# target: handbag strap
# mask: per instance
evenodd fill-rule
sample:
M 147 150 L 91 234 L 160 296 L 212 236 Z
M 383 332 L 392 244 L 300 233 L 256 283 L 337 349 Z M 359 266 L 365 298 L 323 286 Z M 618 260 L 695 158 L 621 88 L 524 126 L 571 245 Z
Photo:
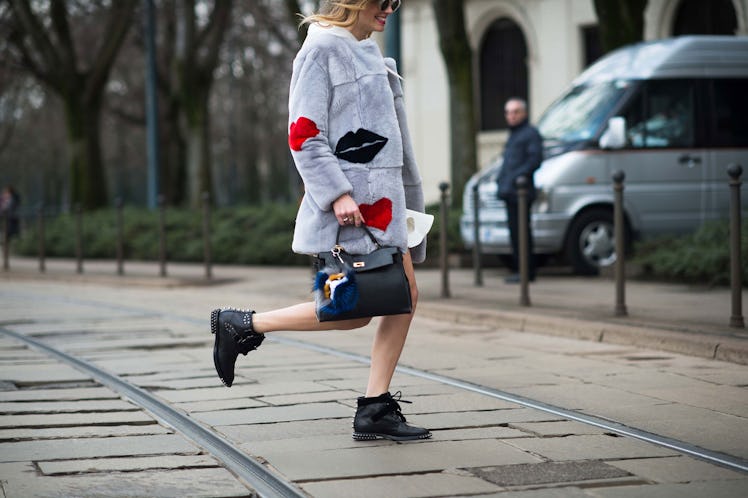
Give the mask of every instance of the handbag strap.
M 356 228 L 362 228 L 377 247 L 377 248 L 381 248 L 381 244 L 379 242 L 366 225 L 362 224 L 361 226 Z M 342 226 L 339 225 L 338 228 L 335 245 L 339 247 L 339 243 Z

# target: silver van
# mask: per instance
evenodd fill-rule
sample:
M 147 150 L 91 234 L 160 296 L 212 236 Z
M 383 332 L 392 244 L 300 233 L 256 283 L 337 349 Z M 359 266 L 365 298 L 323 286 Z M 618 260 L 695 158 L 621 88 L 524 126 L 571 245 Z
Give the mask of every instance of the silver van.
M 593 274 L 615 262 L 612 173 L 617 170 L 625 172 L 624 199 L 627 239 L 691 232 L 707 220 L 726 219 L 729 212 L 728 164 L 738 162 L 748 174 L 748 37 L 720 36 L 687 36 L 637 44 L 614 51 L 590 67 L 574 80 L 571 87 L 544 112 L 537 125 L 544 138 L 545 159 L 534 175 L 538 194 L 532 206 L 532 226 L 536 255 L 563 255 L 578 274 Z M 498 199 L 496 179 L 502 163 L 500 159 L 472 177 L 466 185 L 460 224 L 463 242 L 471 249 L 474 241 L 473 198 L 476 185 L 479 198 L 479 235 L 483 254 L 511 255 L 504 203 Z M 742 195 L 743 210 L 748 212 L 748 195 Z

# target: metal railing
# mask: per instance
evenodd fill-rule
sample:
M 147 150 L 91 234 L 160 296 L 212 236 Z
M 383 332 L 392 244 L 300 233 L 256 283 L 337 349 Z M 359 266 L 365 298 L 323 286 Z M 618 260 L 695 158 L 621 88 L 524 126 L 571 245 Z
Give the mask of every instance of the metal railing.
M 74 246 L 75 272 L 82 275 L 85 271 L 85 210 L 79 205 L 74 205 L 69 213 L 74 217 Z M 121 276 L 125 275 L 125 227 L 124 202 L 118 197 L 115 201 L 115 215 L 114 224 L 116 232 L 114 244 L 114 250 L 116 265 L 116 274 Z M 164 198 L 161 194 L 158 198 L 158 216 L 157 229 L 159 241 L 158 250 L 159 277 L 167 277 L 168 248 L 167 243 L 167 208 Z M 204 193 L 202 197 L 203 202 L 202 213 L 203 261 L 205 268 L 205 279 L 212 279 L 211 213 L 210 198 L 209 193 Z M 39 273 L 45 273 L 47 267 L 46 262 L 47 256 L 46 219 L 53 215 L 43 206 L 39 206 L 36 210 L 36 220 L 38 244 L 37 251 Z M 7 214 L 2 217 L 2 235 L 3 269 L 6 271 L 10 270 L 10 239 L 8 232 L 9 221 Z

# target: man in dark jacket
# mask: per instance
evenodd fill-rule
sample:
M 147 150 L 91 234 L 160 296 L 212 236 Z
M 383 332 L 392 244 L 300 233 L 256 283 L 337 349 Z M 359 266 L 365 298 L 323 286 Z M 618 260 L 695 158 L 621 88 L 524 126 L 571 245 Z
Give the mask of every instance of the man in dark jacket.
M 519 283 L 519 255 L 518 198 L 515 182 L 518 177 L 524 175 L 528 181 L 528 258 L 529 276 L 530 280 L 535 280 L 535 264 L 533 254 L 533 239 L 530 224 L 529 208 L 535 197 L 533 174 L 542 162 L 542 138 L 537 129 L 528 123 L 527 104 L 522 98 L 510 98 L 505 105 L 505 112 L 506 120 L 510 130 L 510 134 L 504 150 L 503 162 L 498 179 L 498 196 L 506 203 L 507 219 L 513 253 L 513 260 L 512 269 L 514 273 L 504 280 L 508 283 Z

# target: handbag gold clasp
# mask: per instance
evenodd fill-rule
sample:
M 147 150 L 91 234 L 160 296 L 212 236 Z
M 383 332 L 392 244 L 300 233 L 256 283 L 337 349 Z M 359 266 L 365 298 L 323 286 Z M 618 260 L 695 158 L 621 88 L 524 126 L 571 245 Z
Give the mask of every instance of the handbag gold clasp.
M 366 263 L 363 261 L 357 261 L 353 262 L 353 267 L 356 268 L 361 268 L 365 267 Z

